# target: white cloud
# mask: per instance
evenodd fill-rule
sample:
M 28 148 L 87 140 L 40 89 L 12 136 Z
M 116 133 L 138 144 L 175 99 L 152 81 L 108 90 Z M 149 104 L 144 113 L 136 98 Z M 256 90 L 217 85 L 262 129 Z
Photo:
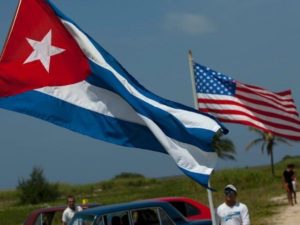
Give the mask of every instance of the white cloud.
M 200 34 L 211 33 L 215 31 L 215 27 L 213 23 L 206 17 L 202 15 L 187 13 L 173 13 L 167 15 L 165 21 L 165 25 L 168 30 L 174 31 L 178 31 L 193 35 Z

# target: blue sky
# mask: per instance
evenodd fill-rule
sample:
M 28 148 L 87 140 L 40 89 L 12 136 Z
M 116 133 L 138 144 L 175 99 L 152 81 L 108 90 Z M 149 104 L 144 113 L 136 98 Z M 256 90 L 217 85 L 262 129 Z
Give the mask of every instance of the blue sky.
M 299 1 L 263 0 L 226 0 L 206 1 L 192 0 L 188 1 L 180 0 L 142 1 L 138 0 L 117 1 L 81 0 L 56 0 L 56 5 L 118 60 L 140 83 L 153 92 L 165 98 L 193 106 L 193 100 L 187 55 L 189 48 L 193 51 L 195 61 L 229 75 L 242 82 L 263 87 L 273 91 L 291 89 L 297 106 L 300 105 L 300 92 L 299 88 L 300 74 L 299 54 L 300 50 L 300 26 Z M 110 178 L 122 172 L 137 172 L 149 177 L 158 177 L 182 174 L 174 163 L 168 156 L 154 152 L 111 145 L 70 131 L 31 117 L 0 109 L 0 140 L 1 146 L 0 169 L 0 189 L 15 188 L 19 178 L 28 176 L 34 166 L 40 166 L 44 169 L 46 177 L 52 182 L 82 183 L 94 182 Z M 245 146 L 256 137 L 247 127 L 233 124 L 225 124 L 230 131 L 227 136 L 235 143 L 237 152 L 237 161 L 218 161 L 217 169 L 228 167 L 244 167 L 269 163 L 269 156 L 260 153 L 260 146 L 245 152 Z M 0 48 L 2 49 L 18 0 L 5 1 L 0 0 Z M 275 146 L 275 162 L 279 161 L 284 155 L 300 155 L 300 143 L 293 143 L 292 147 L 281 145 Z

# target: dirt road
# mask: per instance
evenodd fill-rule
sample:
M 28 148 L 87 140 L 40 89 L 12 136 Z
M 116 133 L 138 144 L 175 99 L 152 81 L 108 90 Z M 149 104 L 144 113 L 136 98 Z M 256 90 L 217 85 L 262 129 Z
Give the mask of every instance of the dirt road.
M 298 191 L 297 194 L 297 200 L 298 204 L 296 204 L 293 206 L 286 205 L 287 203 L 287 197 L 285 196 L 281 196 L 277 198 L 271 199 L 274 201 L 285 203 L 284 206 L 279 209 L 279 213 L 272 217 L 270 222 L 269 223 L 269 224 L 276 225 L 300 225 L 300 194 Z

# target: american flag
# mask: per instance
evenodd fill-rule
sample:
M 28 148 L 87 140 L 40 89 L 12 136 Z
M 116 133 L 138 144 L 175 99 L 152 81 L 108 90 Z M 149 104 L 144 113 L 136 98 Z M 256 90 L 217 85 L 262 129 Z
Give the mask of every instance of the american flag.
M 241 83 L 228 76 L 204 66 L 198 64 L 193 62 L 196 90 L 197 93 L 198 107 L 200 111 L 210 113 L 222 122 L 239 123 L 259 129 L 265 132 L 269 132 L 275 135 L 294 140 L 300 140 L 300 121 L 296 107 L 291 94 L 290 90 L 274 93 L 262 88 Z

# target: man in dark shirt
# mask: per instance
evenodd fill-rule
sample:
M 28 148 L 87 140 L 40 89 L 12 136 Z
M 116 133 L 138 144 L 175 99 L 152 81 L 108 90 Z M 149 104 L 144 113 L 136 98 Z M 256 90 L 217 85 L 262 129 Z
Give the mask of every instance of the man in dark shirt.
M 290 205 L 293 205 L 292 196 L 293 188 L 292 181 L 294 177 L 294 164 L 289 164 L 285 170 L 284 169 L 283 176 L 283 186 L 285 189 L 287 193 L 287 195 L 288 201 Z

